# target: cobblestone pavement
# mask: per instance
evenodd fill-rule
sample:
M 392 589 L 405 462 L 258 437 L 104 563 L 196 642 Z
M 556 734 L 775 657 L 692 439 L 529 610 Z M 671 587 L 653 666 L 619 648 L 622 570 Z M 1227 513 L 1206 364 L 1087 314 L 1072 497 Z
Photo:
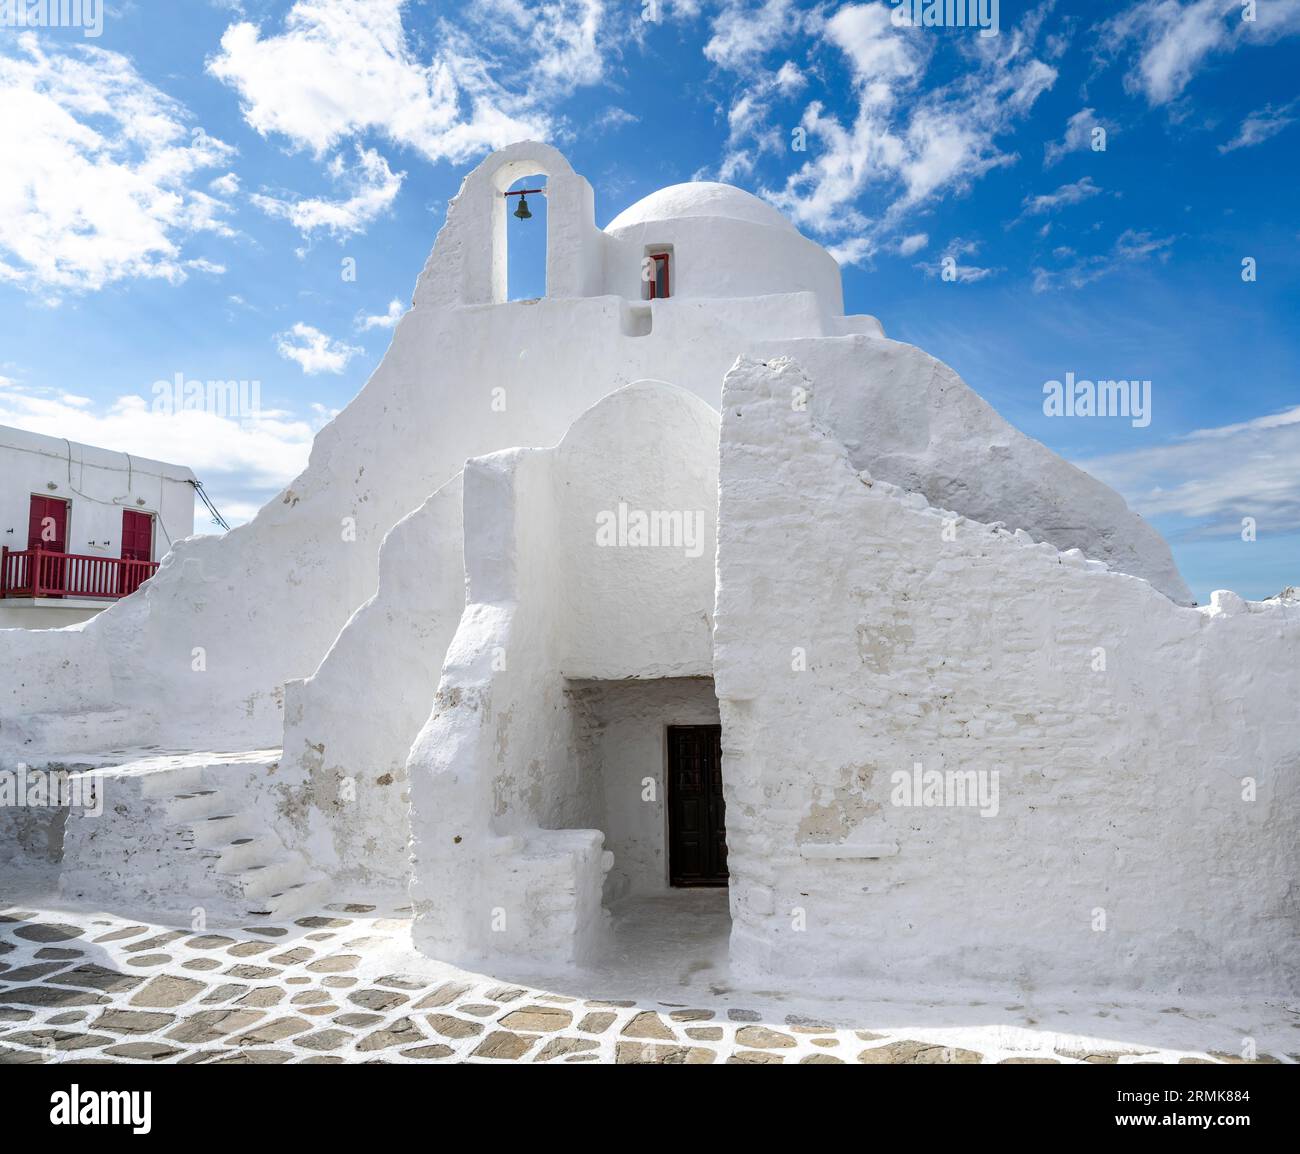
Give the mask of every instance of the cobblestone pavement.
M 766 1013 L 714 997 L 679 1003 L 646 999 L 585 997 L 501 981 L 420 958 L 410 949 L 407 910 L 384 911 L 366 904 L 337 904 L 287 924 L 195 933 L 101 914 L 9 907 L 0 912 L 0 1063 L 53 1062 L 283 1063 L 436 1062 L 796 1063 L 800 1064 L 889 1063 L 1240 1061 L 1234 1054 L 1062 1043 L 1060 1035 L 1027 1031 L 839 1028 L 798 1015 Z M 1296 1057 L 1261 1055 L 1259 1060 L 1293 1062 Z

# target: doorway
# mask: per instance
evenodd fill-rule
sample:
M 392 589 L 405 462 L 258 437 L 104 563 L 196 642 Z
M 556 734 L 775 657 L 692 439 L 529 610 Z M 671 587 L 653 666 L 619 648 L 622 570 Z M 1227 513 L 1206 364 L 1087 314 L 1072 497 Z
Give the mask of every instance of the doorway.
M 670 883 L 673 887 L 727 886 L 728 878 L 724 796 L 722 788 L 721 725 L 693 725 L 689 726 L 669 726 L 667 730 L 669 871 Z
M 151 562 L 153 553 L 154 519 L 152 513 L 123 509 L 121 545 L 121 560 L 129 562 Z M 134 592 L 150 574 L 143 565 L 122 565 L 119 571 L 119 595 L 124 596 Z
M 30 577 L 33 589 L 60 590 L 65 586 L 66 564 L 64 557 L 50 555 L 66 553 L 70 501 L 65 499 L 32 494 L 30 498 L 29 517 L 28 550 L 39 549 L 43 551 L 38 563 L 36 556 L 32 554 Z M 63 597 L 60 592 L 42 592 L 43 597 Z

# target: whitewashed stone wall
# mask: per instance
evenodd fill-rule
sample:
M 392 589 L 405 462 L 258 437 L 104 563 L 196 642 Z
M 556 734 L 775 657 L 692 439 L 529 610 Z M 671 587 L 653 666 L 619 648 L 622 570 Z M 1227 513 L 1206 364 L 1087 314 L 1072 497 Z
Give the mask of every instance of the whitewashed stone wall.
M 351 892 L 404 891 L 409 878 L 407 760 L 411 746 L 429 712 L 445 654 L 465 604 L 461 478 L 458 474 L 391 530 L 380 549 L 378 592 L 356 611 L 310 679 L 287 682 L 284 764 L 300 770 L 308 782 L 312 804 L 300 835 L 286 840 Z
M 546 457 L 538 516 L 557 518 L 518 588 L 563 624 L 536 628 L 547 676 L 518 685 L 559 715 L 565 680 L 710 676 L 711 566 L 693 561 L 689 577 L 626 551 L 597 551 L 581 564 L 551 560 L 556 541 L 589 541 L 593 508 L 618 508 L 620 465 L 604 445 L 635 451 L 626 476 L 647 478 L 650 465 L 681 472 L 683 491 L 705 492 L 716 478 L 716 456 L 702 411 L 718 404 L 721 380 L 738 355 L 795 353 L 814 367 L 813 415 L 836 431 L 855 463 L 978 517 L 1004 520 L 1064 545 L 1079 544 L 1177 595 L 1185 593 L 1163 542 L 1106 489 L 1009 427 L 945 367 L 917 350 L 885 340 L 874 317 L 842 317 L 829 257 L 790 229 L 702 213 L 707 205 L 688 187 L 631 213 L 619 229 L 595 230 L 590 186 L 547 146 L 523 145 L 488 158 L 465 182 L 385 358 L 360 394 L 317 436 L 307 470 L 246 525 L 224 536 L 181 541 L 143 589 L 78 628 L 54 632 L 0 631 L 0 662 L 14 674 L 0 683 L 0 766 L 143 747 L 228 751 L 285 746 L 285 770 L 307 779 L 317 807 L 293 835 L 304 855 L 350 883 L 390 883 L 403 871 L 401 746 L 424 719 L 459 597 L 451 506 L 442 501 L 393 530 L 472 459 L 518 445 L 556 444 L 578 417 L 615 389 L 644 378 L 672 381 L 694 399 L 667 407 L 685 431 L 685 451 L 655 428 L 603 427 Z M 540 170 L 551 175 L 548 299 L 500 305 L 500 190 L 510 177 Z M 716 255 L 782 235 L 759 280 L 723 270 L 691 295 L 648 303 L 627 299 L 628 251 L 663 239 L 670 230 L 688 287 L 696 241 Z M 571 765 L 566 785 L 529 810 L 543 826 L 590 827 L 599 811 Z M 485 481 L 499 463 L 481 466 L 475 539 L 484 548 L 496 491 Z M 624 420 L 636 408 L 626 399 L 585 421 Z M 569 759 L 543 737 L 541 765 L 569 766 Z M 385 539 L 394 560 L 428 574 L 382 572 Z M 471 697 L 479 674 L 452 651 L 449 671 L 467 671 Z M 340 804 L 338 785 L 355 780 L 360 801 Z M 494 623 L 500 598 L 485 598 L 476 613 Z M 722 206 L 745 194 L 718 193 Z
M 625 331 L 627 303 L 611 296 L 463 308 L 417 308 L 401 320 L 385 359 L 360 394 L 317 436 L 308 469 L 249 523 L 220 538 L 200 537 L 178 543 L 152 581 L 74 632 L 0 631 L 0 658 L 23 674 L 0 685 L 0 761 L 24 744 L 50 754 L 156 744 L 177 748 L 253 748 L 281 743 L 284 681 L 311 676 L 352 613 L 376 591 L 379 546 L 391 527 L 459 471 L 467 458 L 522 444 L 555 444 L 584 410 L 621 385 L 647 376 L 670 380 L 716 406 L 723 374 L 756 331 L 773 338 L 821 331 L 822 318 L 811 293 L 749 300 L 657 303 L 652 330 L 638 337 Z M 195 671 L 195 649 L 202 649 L 203 670 Z
M 310 676 L 355 610 L 376 590 L 379 545 L 392 526 L 458 472 L 466 458 L 521 444 L 554 444 L 582 411 L 619 386 L 641 378 L 667 379 L 717 406 L 721 378 L 737 356 L 757 351 L 829 358 L 823 393 L 836 392 L 823 417 L 888 476 L 892 441 L 908 445 L 899 475 L 976 516 L 1036 524 L 1047 537 L 1066 526 L 1077 540 L 1158 583 L 1174 595 L 1185 594 L 1163 543 L 1106 490 L 1008 427 L 940 364 L 902 346 L 876 347 L 880 326 L 873 318 L 840 316 L 839 296 L 825 278 L 829 257 L 794 232 L 723 217 L 656 222 L 654 212 L 632 213 L 630 228 L 649 239 L 656 223 L 682 227 L 679 263 L 691 265 L 690 238 L 704 231 L 713 254 L 759 246 L 772 233 L 793 245 L 786 293 L 770 277 L 758 285 L 722 276 L 695 296 L 643 304 L 620 296 L 627 284 L 622 263 L 604 285 L 601 270 L 626 241 L 594 229 L 590 188 L 552 148 L 527 143 L 490 156 L 467 177 L 418 283 L 415 308 L 398 324 L 391 347 L 365 388 L 316 438 L 308 468 L 249 523 L 222 537 L 180 541 L 152 582 L 70 635 L 0 633 L 0 655 L 7 667 L 33 671 L 0 690 L 0 759 L 37 746 L 43 753 L 107 749 L 121 744 L 230 749 L 275 745 L 282 741 L 284 682 Z M 555 182 L 548 214 L 548 299 L 498 305 L 502 181 L 540 169 Z M 976 487 L 967 511 L 963 478 Z M 860 341 L 826 341 L 854 332 Z
M 604 832 L 606 847 L 615 857 L 606 881 L 604 899 L 607 904 L 631 895 L 663 892 L 669 889 L 666 727 L 676 725 L 718 725 L 719 711 L 711 677 L 613 681 L 569 681 L 568 697 L 574 725 L 573 756 L 595 784 L 600 805 L 592 824 Z
M 1069 552 L 931 508 L 924 499 L 855 470 L 843 445 L 790 403 L 792 387 L 817 388 L 793 363 L 741 361 L 724 384 L 715 674 L 722 719 L 733 915 L 732 957 L 743 966 L 795 976 L 815 972 L 910 983 L 1132 988 L 1163 992 L 1294 991 L 1300 971 L 1295 900 L 1300 749 L 1300 601 L 1247 602 L 1222 593 L 1205 609 L 1177 607 L 1146 583 Z M 895 806 L 892 774 L 923 769 L 999 774 L 997 816 L 966 807 Z
M 469 602 L 448 653 L 432 714 L 410 754 L 413 898 L 416 944 L 433 956 L 466 960 L 493 955 L 561 965 L 583 960 L 600 947 L 605 916 L 601 903 L 604 875 L 613 863 L 599 827 L 605 803 L 599 767 L 576 755 L 567 679 L 703 676 L 711 667 L 710 611 L 714 586 L 717 414 L 684 389 L 642 381 L 614 393 L 584 415 L 555 450 L 513 450 L 466 463 L 464 515 Z M 622 502 L 632 510 L 692 511 L 703 519 L 699 548 L 600 546 L 596 519 Z
M 1175 601 L 1189 605 L 1193 598 L 1177 569 L 1167 542 L 1112 490 L 1007 423 L 947 365 L 917 347 L 897 341 L 852 335 L 765 343 L 756 349 L 756 358 L 792 357 L 818 385 L 809 404 L 814 420 L 835 434 L 854 466 L 971 518 L 1022 529 L 1065 550 L 1077 548 L 1125 573 L 1143 577 Z

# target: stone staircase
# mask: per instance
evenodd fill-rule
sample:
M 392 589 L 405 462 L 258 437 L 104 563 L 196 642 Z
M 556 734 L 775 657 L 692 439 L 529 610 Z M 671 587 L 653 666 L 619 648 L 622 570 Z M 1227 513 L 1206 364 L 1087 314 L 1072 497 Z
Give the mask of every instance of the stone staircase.
M 81 900 L 136 900 L 143 909 L 191 918 L 197 908 L 218 916 L 287 918 L 319 906 L 330 888 L 327 877 L 309 865 L 302 853 L 288 848 L 276 827 L 276 816 L 291 806 L 304 783 L 287 780 L 280 769 L 280 750 L 262 750 L 239 753 L 150 753 L 106 767 L 68 766 L 77 776 L 94 776 L 104 798 L 101 815 L 70 808 L 64 835 L 60 891 Z
M 177 828 L 189 831 L 195 848 L 217 877 L 232 879 L 238 887 L 245 913 L 277 919 L 288 917 L 313 907 L 329 888 L 326 876 L 310 867 L 300 852 L 288 849 L 257 807 L 238 803 L 240 790 L 233 790 L 219 767 L 201 766 L 190 780 L 174 782 L 183 792 L 171 793 L 166 800 L 168 814 Z M 280 751 L 263 751 L 272 754 L 278 763 Z

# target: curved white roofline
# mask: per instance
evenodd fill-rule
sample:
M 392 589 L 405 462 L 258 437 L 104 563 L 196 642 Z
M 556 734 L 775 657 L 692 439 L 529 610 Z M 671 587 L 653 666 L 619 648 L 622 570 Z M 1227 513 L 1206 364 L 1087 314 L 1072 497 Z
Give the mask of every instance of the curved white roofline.
M 795 226 L 774 207 L 753 194 L 730 185 L 714 182 L 699 181 L 676 184 L 659 190 L 641 199 L 616 216 L 604 229 L 608 233 L 647 223 L 686 218 L 722 218 L 795 231 Z

